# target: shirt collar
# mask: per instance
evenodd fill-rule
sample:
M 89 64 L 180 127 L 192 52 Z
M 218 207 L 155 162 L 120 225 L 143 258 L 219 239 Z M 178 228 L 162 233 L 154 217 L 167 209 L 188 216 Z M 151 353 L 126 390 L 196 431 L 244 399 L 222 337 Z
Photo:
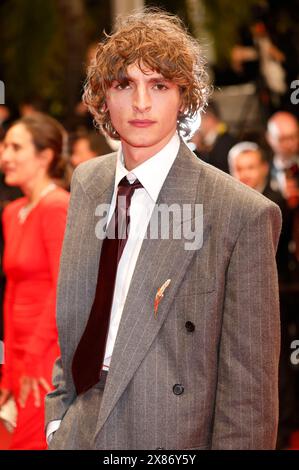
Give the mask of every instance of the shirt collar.
M 156 202 L 160 191 L 163 185 L 169 171 L 178 153 L 180 145 L 180 139 L 177 133 L 175 133 L 168 143 L 156 154 L 138 166 L 130 172 L 125 168 L 123 155 L 121 146 L 118 152 L 117 157 L 115 184 L 114 190 L 116 191 L 118 185 L 122 178 L 126 176 L 131 183 L 137 178 L 143 186 L 153 201 Z
M 281 171 L 285 170 L 289 168 L 295 164 L 298 164 L 298 158 L 299 157 L 295 156 L 287 160 L 283 159 L 280 155 L 276 154 L 273 159 L 273 164 L 275 168 L 277 171 Z

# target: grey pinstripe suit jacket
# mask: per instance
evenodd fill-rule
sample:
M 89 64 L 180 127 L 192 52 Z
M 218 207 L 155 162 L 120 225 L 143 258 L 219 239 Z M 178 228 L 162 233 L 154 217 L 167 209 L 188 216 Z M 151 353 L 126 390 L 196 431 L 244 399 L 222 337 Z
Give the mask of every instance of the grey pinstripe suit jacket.
M 278 364 L 280 345 L 279 301 L 275 254 L 281 226 L 280 211 L 276 205 L 222 172 L 198 160 L 182 141 L 179 153 L 160 192 L 158 203 L 203 204 L 204 229 L 203 244 L 199 250 L 185 250 L 184 240 L 144 239 L 124 308 L 105 389 L 100 408 L 93 392 L 77 397 L 71 375 L 71 362 L 88 318 L 95 290 L 101 242 L 95 235 L 95 210 L 99 203 L 110 203 L 113 191 L 116 154 L 90 160 L 75 171 L 72 184 L 72 193 L 62 254 L 58 289 L 57 316 L 61 354 L 54 367 L 53 378 L 56 389 L 46 397 L 46 423 L 62 418 L 61 428 L 55 433 L 50 448 L 87 448 L 100 449 L 269 449 L 275 447 L 278 416 Z M 154 300 L 157 290 L 168 279 L 172 280 L 159 307 L 157 318 L 154 317 Z M 85 410 L 92 410 L 92 424 L 84 423 Z M 181 394 L 175 395 L 173 388 L 176 383 L 181 385 Z M 196 328 L 189 332 L 185 325 L 189 320 Z M 82 412 L 78 418 L 78 405 Z

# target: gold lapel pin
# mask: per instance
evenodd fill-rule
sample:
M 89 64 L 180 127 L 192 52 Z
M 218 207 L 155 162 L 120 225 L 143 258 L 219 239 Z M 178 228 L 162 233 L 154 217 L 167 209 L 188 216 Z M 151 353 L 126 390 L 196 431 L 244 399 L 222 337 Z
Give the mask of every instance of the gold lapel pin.
M 164 292 L 169 285 L 171 281 L 171 279 L 167 279 L 163 284 L 158 290 L 155 297 L 154 306 L 154 317 L 157 318 L 158 307 L 161 300 L 164 296 Z

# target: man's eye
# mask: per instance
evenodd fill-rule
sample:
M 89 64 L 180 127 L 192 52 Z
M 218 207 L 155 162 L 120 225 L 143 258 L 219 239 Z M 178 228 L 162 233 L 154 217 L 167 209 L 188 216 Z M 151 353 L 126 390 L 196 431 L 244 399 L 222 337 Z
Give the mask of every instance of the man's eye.
M 123 82 L 119 83 L 115 85 L 115 89 L 122 90 L 127 89 L 125 88 L 129 88 L 130 85 L 129 82 Z
M 159 90 L 164 90 L 168 89 L 166 85 L 162 83 L 156 83 L 154 87 L 155 88 Z

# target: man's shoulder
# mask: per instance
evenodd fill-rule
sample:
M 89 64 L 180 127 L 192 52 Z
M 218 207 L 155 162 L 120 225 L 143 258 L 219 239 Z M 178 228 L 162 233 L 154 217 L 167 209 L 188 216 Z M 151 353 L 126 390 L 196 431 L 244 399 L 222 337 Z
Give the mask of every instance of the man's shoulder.
M 114 152 L 103 156 L 93 158 L 85 162 L 80 164 L 75 170 L 73 174 L 72 186 L 76 180 L 78 181 L 84 190 L 88 191 L 89 188 L 104 184 L 105 186 L 105 180 L 110 182 L 114 177 L 116 165 L 116 160 L 117 154 L 118 153 Z
M 278 205 L 259 192 L 242 183 L 230 175 L 215 167 L 197 158 L 196 164 L 201 172 L 201 180 L 204 181 L 205 187 L 215 206 L 219 207 L 220 203 L 224 211 L 231 210 L 236 214 L 239 210 L 243 213 L 252 214 L 256 211 L 261 211 L 264 209 L 271 208 L 275 211 L 279 210 Z
M 282 195 L 280 191 L 274 190 L 271 186 L 269 182 L 268 182 L 263 192 L 263 195 L 267 198 L 274 202 L 281 208 L 285 208 L 286 202 Z
M 212 166 L 204 162 L 200 162 L 202 175 L 199 179 L 199 186 L 201 180 L 204 187 L 205 194 L 199 202 L 203 202 L 203 208 L 206 213 L 206 217 L 216 228 L 217 234 L 223 230 L 223 234 L 234 243 L 243 228 L 248 227 L 257 232 L 266 225 L 261 225 L 261 223 L 270 223 L 274 233 L 278 236 L 281 230 L 282 216 L 281 211 L 278 205 L 257 191 L 240 182 L 231 176 Z
M 117 153 L 113 152 L 102 156 L 95 157 L 87 161 L 82 163 L 76 168 L 75 172 L 76 176 L 80 181 L 86 178 L 90 178 L 91 176 L 103 171 L 108 170 L 115 169 L 116 159 Z

